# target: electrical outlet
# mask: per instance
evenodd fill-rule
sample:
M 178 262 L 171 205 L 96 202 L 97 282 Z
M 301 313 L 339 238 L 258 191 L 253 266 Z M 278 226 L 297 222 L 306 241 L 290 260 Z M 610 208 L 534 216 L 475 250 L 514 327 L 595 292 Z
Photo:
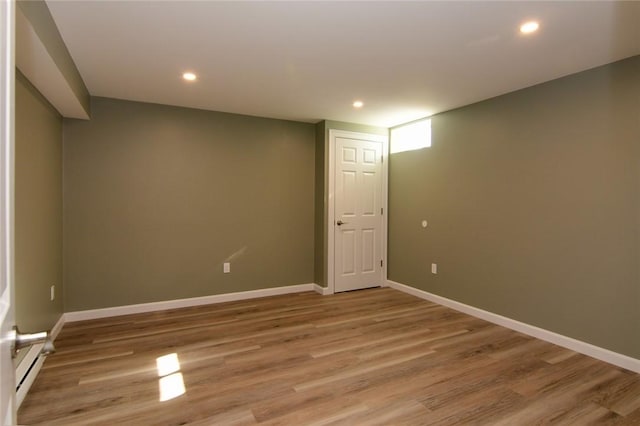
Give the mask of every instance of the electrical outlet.
M 51 285 L 50 288 L 50 300 L 53 301 L 54 301 L 55 297 L 55 285 Z
M 223 265 L 223 273 L 230 273 L 230 264 L 229 262 L 225 262 Z
M 433 263 L 431 265 L 431 273 L 433 274 L 437 274 L 437 264 Z

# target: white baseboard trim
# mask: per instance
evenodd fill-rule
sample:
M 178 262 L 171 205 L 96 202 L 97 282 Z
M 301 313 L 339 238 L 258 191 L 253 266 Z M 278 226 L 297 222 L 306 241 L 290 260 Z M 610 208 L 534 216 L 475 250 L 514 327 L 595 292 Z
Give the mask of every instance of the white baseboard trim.
M 640 360 L 578 340 L 544 329 L 468 305 L 412 287 L 389 280 L 387 280 L 390 287 L 406 293 L 450 308 L 470 315 L 540 339 L 626 369 L 640 374 Z
M 41 355 L 41 351 L 44 346 L 44 343 L 39 343 L 32 345 L 27 349 L 22 350 L 28 350 L 26 354 L 20 361 L 16 366 L 15 370 L 16 388 L 22 382 L 35 360 Z M 18 406 L 21 401 L 18 398 Z
M 63 312 L 60 317 L 56 324 L 54 326 L 50 331 L 50 336 L 53 341 L 55 341 L 55 340 L 62 329 L 66 321 L 66 316 Z
M 16 393 L 16 408 L 19 408 L 29 390 L 36 378 L 45 360 L 46 356 L 39 353 L 44 345 L 44 344 L 33 345 L 28 355 L 27 355 L 23 361 L 25 371 L 21 371 L 19 377 L 17 371 L 16 373 Z
M 36 378 L 47 356 L 40 353 L 45 343 L 40 343 L 31 346 L 25 356 L 16 367 L 15 375 L 16 381 L 16 407 L 19 408 L 29 390 Z M 55 341 L 65 322 L 65 314 L 63 313 L 49 332 L 51 340 Z
M 331 294 L 328 288 L 327 287 L 323 287 L 317 284 L 314 284 L 314 291 L 322 295 L 327 295 Z
M 235 301 L 279 295 L 309 291 L 315 291 L 314 283 L 278 287 L 255 290 L 181 299 L 130 305 L 81 311 L 70 312 L 64 313 L 64 322 L 71 322 L 111 317 L 116 316 L 179 308 Z

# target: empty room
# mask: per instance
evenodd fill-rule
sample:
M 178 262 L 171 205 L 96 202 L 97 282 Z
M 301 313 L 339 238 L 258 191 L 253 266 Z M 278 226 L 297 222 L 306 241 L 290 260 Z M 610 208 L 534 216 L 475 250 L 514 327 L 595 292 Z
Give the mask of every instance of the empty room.
M 1 309 L 2 329 L 0 416 L 4 425 L 421 425 L 640 424 L 640 2 L 342 1 L 1 1 L 2 39 Z

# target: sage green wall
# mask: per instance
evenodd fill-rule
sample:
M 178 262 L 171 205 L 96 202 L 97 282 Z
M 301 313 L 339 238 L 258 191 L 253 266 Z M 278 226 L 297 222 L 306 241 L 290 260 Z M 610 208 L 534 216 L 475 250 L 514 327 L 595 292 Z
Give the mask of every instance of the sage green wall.
M 91 121 L 64 119 L 64 248 L 65 310 L 70 311 L 176 299 L 308 283 L 314 280 L 314 125 L 309 124 L 102 98 L 93 98 Z M 224 261 L 231 261 L 231 274 L 222 274 Z
M 315 177 L 316 181 L 315 206 L 315 259 L 314 272 L 315 283 L 327 288 L 327 279 L 326 272 L 328 269 L 328 227 L 327 221 L 328 213 L 328 157 L 329 131 L 331 129 L 373 134 L 388 135 L 388 129 L 386 128 L 353 123 L 325 120 L 316 124 L 316 150 Z
M 432 148 L 391 155 L 390 165 L 389 279 L 637 358 L 640 354 L 640 60 L 638 56 L 432 117 Z M 430 274 L 430 263 L 438 263 L 438 275 Z M 425 230 L 420 225 L 422 218 L 430 223 Z
M 16 322 L 22 331 L 38 331 L 51 329 L 59 319 L 63 312 L 62 249 L 62 118 L 20 72 L 16 70 L 15 97 L 16 106 L 15 115 L 16 126 L 15 131 L 15 308 Z M 56 297 L 54 301 L 50 300 L 50 285 L 56 285 Z

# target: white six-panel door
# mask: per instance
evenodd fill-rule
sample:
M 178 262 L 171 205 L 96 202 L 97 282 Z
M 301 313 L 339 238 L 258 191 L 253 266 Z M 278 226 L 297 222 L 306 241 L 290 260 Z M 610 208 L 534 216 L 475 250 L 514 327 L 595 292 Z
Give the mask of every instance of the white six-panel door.
M 335 291 L 339 292 L 379 286 L 382 284 L 383 239 L 384 235 L 383 218 L 383 181 L 382 168 L 383 142 L 343 137 L 335 137 L 335 171 L 334 234 L 335 252 L 334 250 Z

